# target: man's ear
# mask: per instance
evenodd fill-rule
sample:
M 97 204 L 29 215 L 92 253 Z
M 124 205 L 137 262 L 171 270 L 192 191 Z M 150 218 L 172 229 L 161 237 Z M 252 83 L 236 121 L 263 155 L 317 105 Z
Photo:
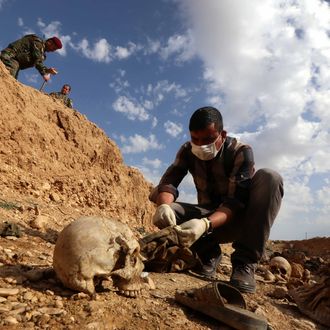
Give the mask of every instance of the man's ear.
M 227 131 L 223 130 L 222 129 L 221 133 L 220 133 L 223 139 L 226 138 L 227 134 Z

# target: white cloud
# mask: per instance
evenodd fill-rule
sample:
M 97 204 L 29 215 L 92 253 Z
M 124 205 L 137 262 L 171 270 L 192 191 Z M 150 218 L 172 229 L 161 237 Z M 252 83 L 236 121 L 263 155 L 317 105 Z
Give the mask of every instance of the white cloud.
M 152 128 L 155 128 L 156 127 L 158 123 L 158 119 L 155 117 L 153 117 L 152 122 Z
M 149 115 L 141 105 L 135 103 L 131 100 L 125 96 L 121 96 L 113 103 L 113 107 L 116 112 L 118 112 L 123 113 L 128 119 L 133 120 L 147 121 L 150 117 Z
M 24 22 L 22 18 L 20 16 L 17 21 L 18 26 L 22 27 L 23 25 L 24 27 Z
M 163 145 L 161 145 L 153 134 L 149 135 L 147 138 L 142 136 L 138 134 L 133 135 L 135 136 L 130 136 L 129 138 L 125 138 L 124 145 L 121 150 L 125 154 L 146 152 L 150 150 L 158 150 L 163 148 Z
M 173 82 L 171 83 L 167 80 L 160 80 L 162 81 L 158 81 L 155 85 L 149 84 L 148 85 L 145 90 L 143 88 L 143 92 L 147 97 L 151 98 L 151 102 L 149 99 L 150 104 L 152 104 L 154 108 L 155 107 L 165 100 L 165 96 L 167 96 L 171 95 L 176 99 L 185 98 L 188 94 L 188 92 L 179 84 L 177 84 Z
M 161 44 L 159 40 L 154 40 L 148 39 L 147 41 L 147 45 L 144 50 L 144 53 L 147 55 L 157 53 L 161 47 Z
M 183 112 L 178 110 L 179 109 L 174 109 L 170 112 L 176 116 L 181 117 L 185 116 L 184 115 L 184 113 Z
M 181 64 L 186 61 L 188 61 L 193 58 L 196 54 L 194 44 L 193 34 L 189 30 L 184 34 L 176 34 L 169 37 L 165 44 L 163 44 L 158 40 L 147 39 L 147 43 L 144 47 L 140 47 L 141 50 L 143 50 L 144 55 L 158 54 L 163 60 L 168 60 L 169 58 L 173 58 L 177 64 Z
M 154 186 L 158 184 L 160 175 L 158 169 L 156 168 L 151 167 L 147 165 L 148 166 L 142 165 L 137 165 L 136 167 L 139 169 L 146 179 L 154 185 Z
M 175 99 L 180 99 L 188 97 L 188 91 L 179 84 L 165 80 L 158 81 L 155 85 L 149 83 L 146 87 L 142 86 L 135 91 L 138 96 L 139 101 L 130 95 L 131 91 L 127 89 L 130 85 L 129 81 L 122 79 L 123 77 L 119 71 L 119 75 L 108 85 L 118 94 L 125 94 L 118 97 L 116 101 L 112 104 L 115 111 L 123 113 L 128 119 L 132 120 L 136 119 L 142 121 L 151 120 L 151 127 L 153 128 L 157 126 L 158 120 L 155 116 L 151 117 L 150 115 L 150 111 L 157 107 L 169 97 L 171 96 Z M 172 130 L 175 135 L 174 129 L 178 130 L 180 128 L 175 126 Z M 179 134 L 177 132 L 175 136 Z
M 197 51 L 205 64 L 205 77 L 210 83 L 210 87 L 217 96 L 220 90 L 226 97 L 225 111 L 230 115 L 226 117 L 226 123 L 234 128 L 242 126 L 242 122 L 249 124 L 258 119 L 261 114 L 266 115 L 268 120 L 282 119 L 299 114 L 310 99 L 309 94 L 312 64 L 322 68 L 329 60 L 321 53 L 329 47 L 329 38 L 324 38 L 329 27 L 329 22 L 319 22 L 318 16 L 324 17 L 324 12 L 329 13 L 329 6 L 317 0 L 296 2 L 292 1 L 278 1 L 268 0 L 261 3 L 255 0 L 248 3 L 244 1 L 208 1 L 208 6 L 199 1 L 194 0 L 186 8 L 191 21 Z M 299 28 L 304 32 L 304 39 L 298 38 L 295 33 Z M 314 43 L 321 38 L 321 42 Z
M 161 164 L 162 166 L 162 162 L 161 160 L 157 158 L 153 159 L 149 159 L 145 157 L 144 157 L 142 161 L 143 163 L 143 165 L 149 166 L 156 169 L 160 168 Z
M 112 60 L 111 55 L 111 46 L 105 38 L 102 38 L 95 43 L 92 47 L 90 47 L 89 42 L 86 38 L 83 38 L 78 44 L 75 48 L 80 51 L 81 51 L 83 55 L 87 58 L 97 62 L 101 62 L 108 63 Z
M 324 207 L 322 207 L 321 212 L 323 216 L 323 221 L 325 224 L 329 224 L 329 218 L 328 216 L 330 212 L 330 205 L 329 200 L 330 202 L 330 180 L 329 178 L 325 180 L 324 185 L 321 189 L 317 191 L 317 199 L 321 205 L 324 205 Z
M 117 46 L 113 47 L 105 38 L 101 38 L 93 44 L 91 45 L 90 41 L 86 38 L 84 38 L 77 43 L 73 43 L 71 35 L 61 35 L 61 22 L 57 21 L 53 21 L 47 24 L 40 18 L 38 18 L 37 25 L 45 36 L 47 38 L 54 36 L 58 36 L 61 40 L 63 45 L 62 49 L 56 51 L 61 55 L 66 55 L 67 50 L 65 49 L 69 46 L 76 51 L 81 52 L 83 56 L 95 62 L 108 63 L 115 59 L 121 60 L 127 58 L 131 56 L 142 48 L 141 46 L 136 44 L 132 42 L 128 42 L 127 47 Z M 76 35 L 74 32 L 72 35 Z
M 28 82 L 33 83 L 38 83 L 36 82 L 41 81 L 40 78 L 40 74 L 34 73 L 28 73 L 24 72 L 25 78 L 26 78 Z M 41 84 L 44 82 L 42 81 L 40 84 Z M 40 86 L 41 88 L 41 85 Z
M 125 72 L 124 70 L 120 70 L 119 72 L 119 76 L 114 79 L 109 85 L 118 95 L 120 93 L 129 87 L 130 85 L 128 81 L 123 79 L 124 75 L 125 77 Z
M 180 189 L 179 194 L 178 201 L 191 203 L 193 204 L 197 204 L 197 196 L 196 189 L 194 184 L 193 179 L 190 173 L 188 173 L 183 180 L 180 185 Z
M 116 46 L 114 56 L 115 57 L 120 60 L 123 59 L 125 59 L 129 57 L 136 52 L 139 48 L 135 43 L 129 42 L 128 46 L 126 47 Z
M 186 35 L 181 35 L 177 34 L 170 37 L 167 42 L 167 45 L 160 49 L 160 56 L 165 60 L 172 56 L 176 55 L 175 56 L 176 61 L 180 62 L 184 62 L 189 60 L 195 55 L 194 42 L 193 36 L 189 30 Z
M 327 191 L 325 183 L 312 182 L 314 175 L 320 174 L 330 178 L 330 92 L 330 37 L 330 7 L 328 3 L 318 0 L 266 0 L 262 2 L 255 0 L 248 1 L 212 0 L 205 2 L 194 0 L 188 2 L 181 0 L 180 3 L 187 20 L 196 52 L 204 64 L 205 89 L 209 92 L 207 103 L 221 108 L 224 118 L 225 128 L 253 146 L 257 168 L 266 166 L 276 169 L 284 176 L 285 192 L 280 217 L 288 228 L 293 229 L 297 217 L 303 228 L 307 229 L 313 219 L 325 219 L 322 210 L 328 210 L 329 203 L 326 197 Z
M 168 120 L 164 123 L 164 127 L 166 132 L 167 133 L 171 136 L 173 137 L 177 137 L 183 130 L 183 128 L 181 124 L 178 124 Z

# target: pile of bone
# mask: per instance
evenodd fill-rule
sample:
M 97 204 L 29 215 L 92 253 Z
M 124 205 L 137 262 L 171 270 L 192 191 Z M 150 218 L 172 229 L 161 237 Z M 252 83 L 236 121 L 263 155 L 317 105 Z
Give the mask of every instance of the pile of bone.
M 308 257 L 304 252 L 287 249 L 283 251 L 280 255 L 278 254 L 271 257 L 270 260 L 259 265 L 257 270 L 258 280 L 266 283 L 289 284 L 290 287 L 294 286 L 295 287 L 306 284 L 313 284 L 316 278 L 321 274 L 323 270 L 328 268 L 329 264 L 320 257 Z
M 287 299 L 294 301 L 300 311 L 312 319 L 330 328 L 330 264 L 319 257 L 307 257 L 302 251 L 284 250 L 281 255 L 277 255 L 270 258 L 269 262 L 258 266 L 257 273 L 258 280 L 267 283 L 273 283 L 277 286 L 269 295 L 274 298 Z

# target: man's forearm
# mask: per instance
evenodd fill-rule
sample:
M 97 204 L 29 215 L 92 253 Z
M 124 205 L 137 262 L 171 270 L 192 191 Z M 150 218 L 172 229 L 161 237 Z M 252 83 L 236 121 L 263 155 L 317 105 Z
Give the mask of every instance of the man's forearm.
M 208 218 L 211 222 L 212 228 L 217 228 L 222 226 L 229 222 L 232 219 L 233 215 L 233 211 L 226 207 L 219 207 L 214 213 L 209 216 L 208 217 Z

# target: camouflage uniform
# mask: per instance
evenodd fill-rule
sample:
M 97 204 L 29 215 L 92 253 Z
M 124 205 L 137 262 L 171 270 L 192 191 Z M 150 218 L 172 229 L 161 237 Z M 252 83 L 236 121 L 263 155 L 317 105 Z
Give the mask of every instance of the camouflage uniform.
M 71 99 L 66 95 L 60 92 L 54 92 L 50 93 L 50 95 L 58 99 L 62 100 L 65 105 L 70 108 L 73 108 L 73 103 Z
M 42 63 L 46 59 L 45 50 L 45 41 L 35 35 L 31 34 L 25 36 L 20 39 L 9 44 L 8 47 L 1 51 L 0 58 L 10 72 L 11 75 L 17 79 L 19 71 L 27 68 L 34 67 L 38 70 L 41 75 L 45 75 L 48 68 Z

